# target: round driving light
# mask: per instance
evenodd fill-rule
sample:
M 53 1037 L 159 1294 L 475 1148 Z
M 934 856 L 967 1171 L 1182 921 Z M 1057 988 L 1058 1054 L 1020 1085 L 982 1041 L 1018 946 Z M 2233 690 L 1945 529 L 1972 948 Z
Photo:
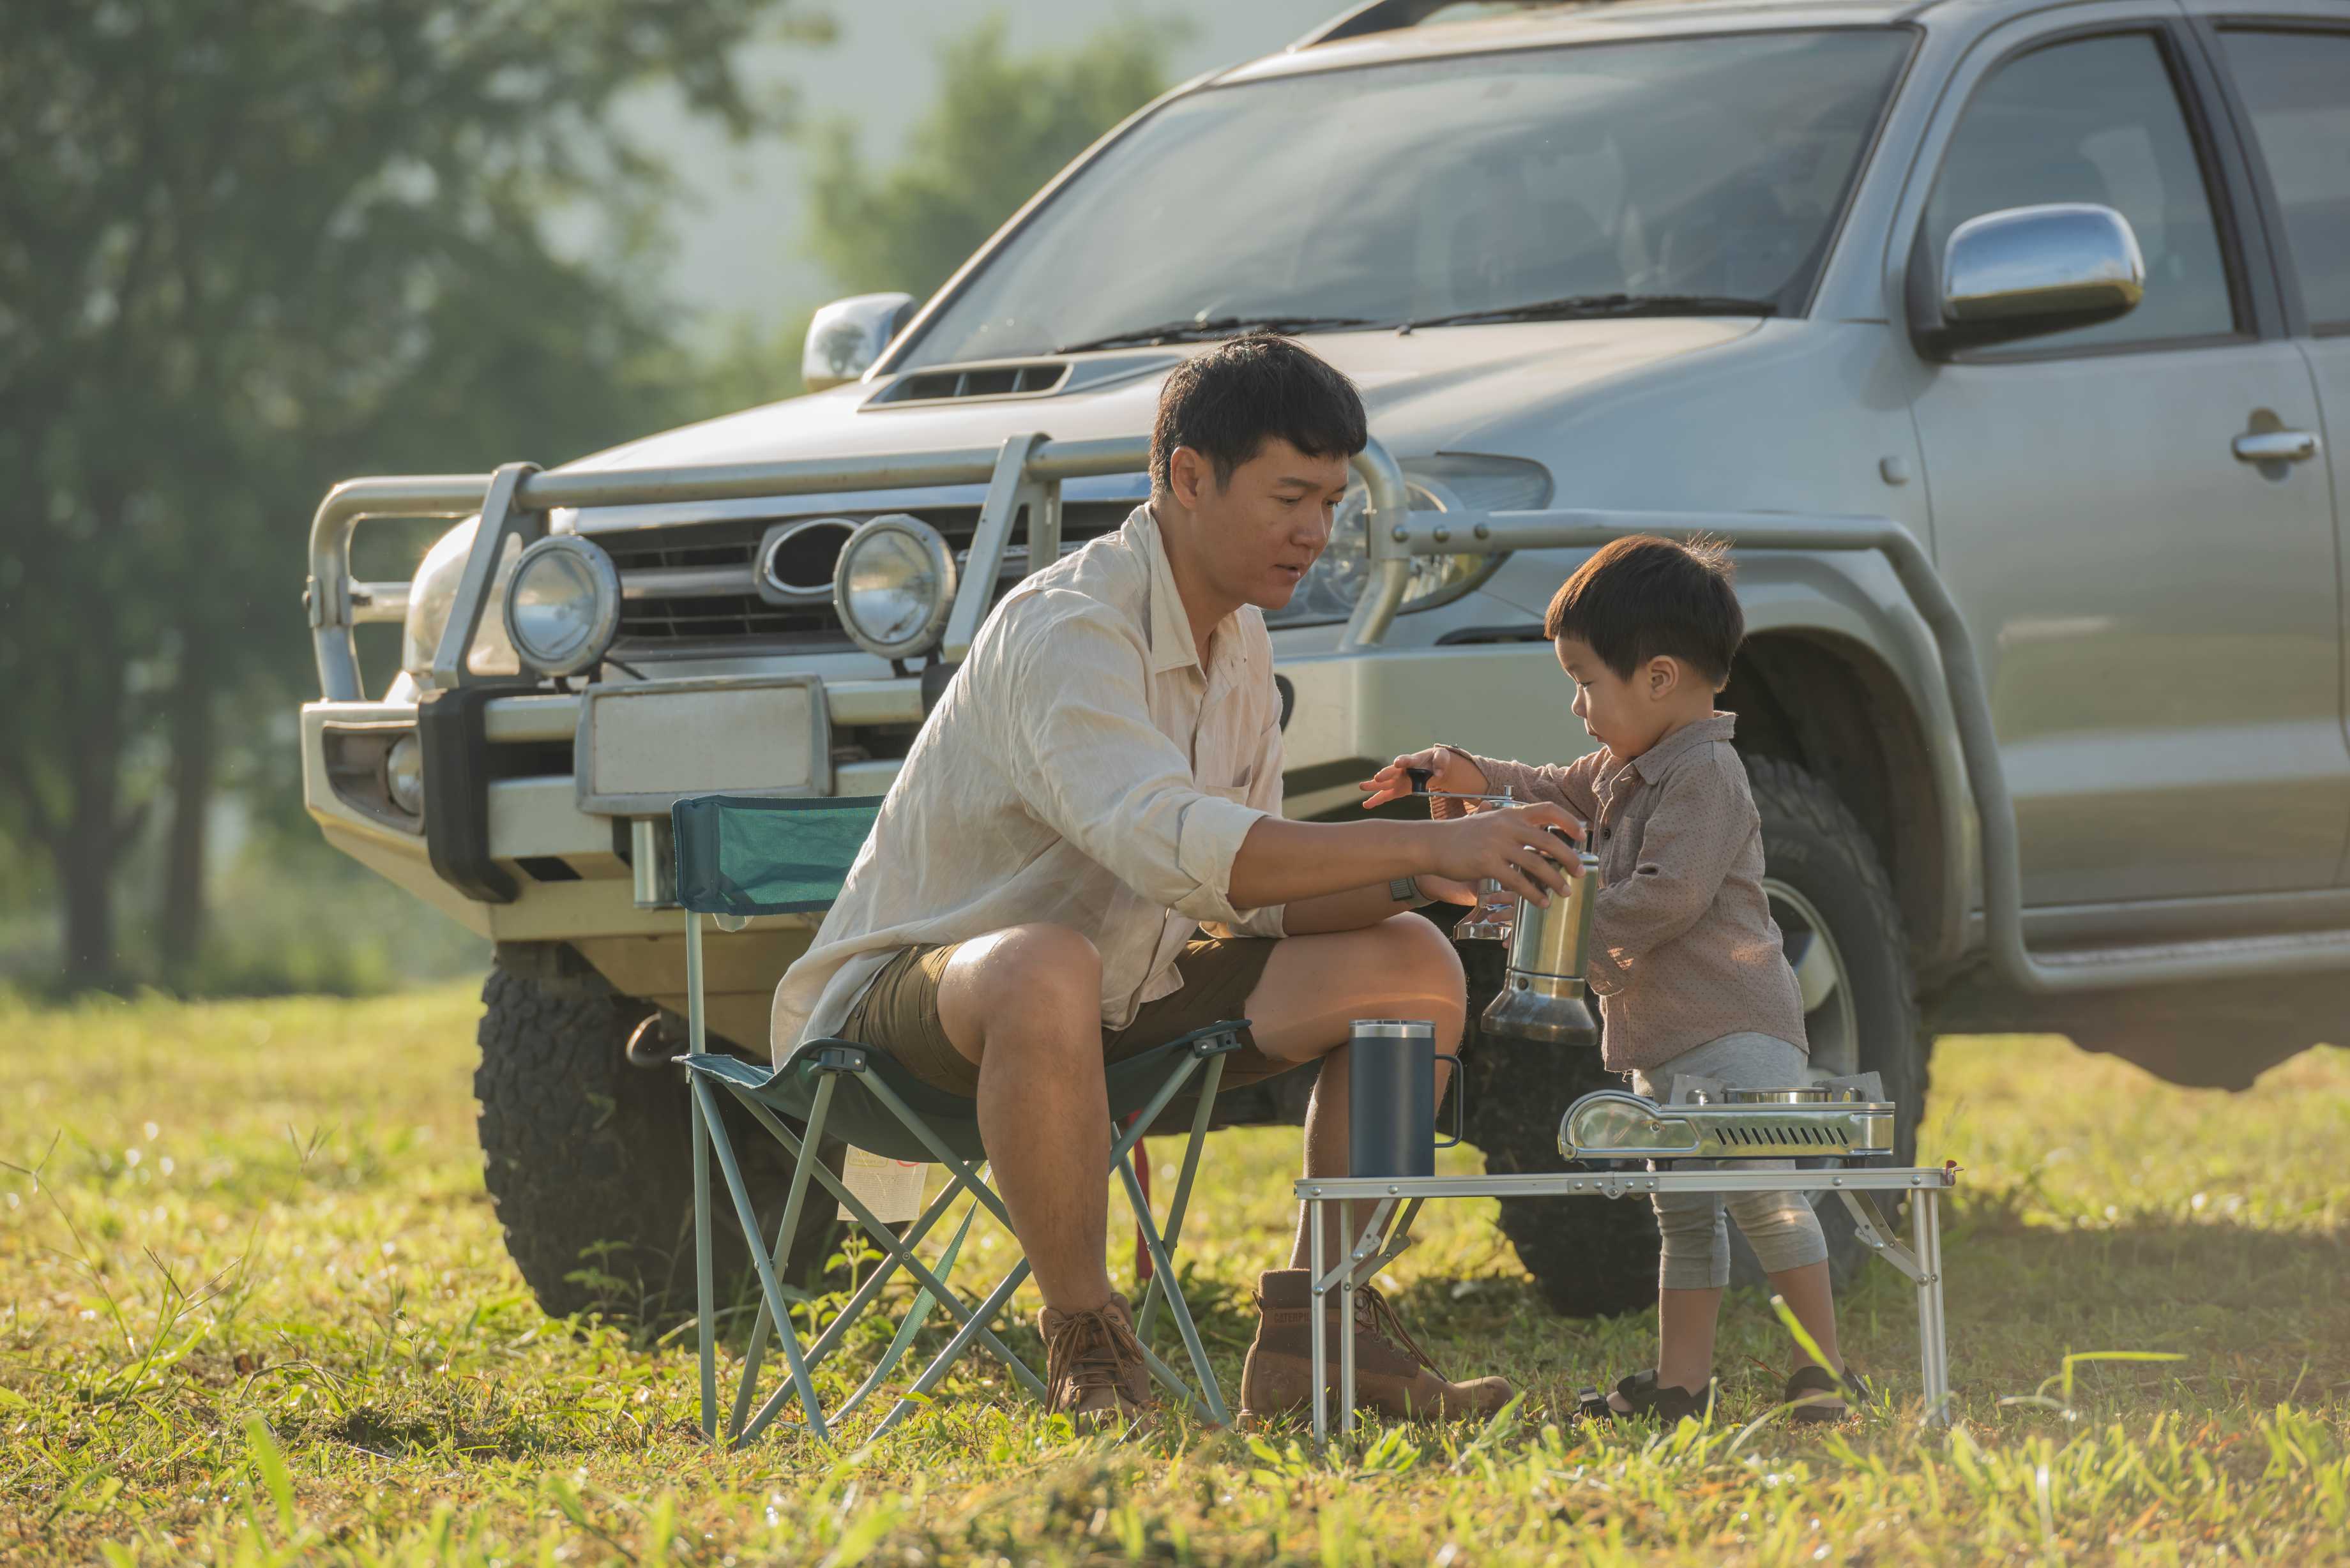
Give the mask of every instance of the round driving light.
M 955 594 L 957 573 L 948 545 L 937 530 L 917 517 L 900 514 L 875 517 L 859 526 L 841 549 L 833 577 L 833 603 L 849 637 L 865 650 L 894 661 L 931 648 L 943 628 Z
M 397 809 L 411 817 L 421 818 L 424 812 L 424 779 L 420 736 L 412 731 L 398 738 L 385 754 L 383 764 L 383 782 L 387 796 Z
M 600 659 L 617 631 L 621 602 L 619 576 L 607 553 L 577 535 L 544 538 L 523 552 L 515 566 L 505 605 L 504 622 L 512 644 L 525 663 L 546 675 L 564 676 L 585 670 Z

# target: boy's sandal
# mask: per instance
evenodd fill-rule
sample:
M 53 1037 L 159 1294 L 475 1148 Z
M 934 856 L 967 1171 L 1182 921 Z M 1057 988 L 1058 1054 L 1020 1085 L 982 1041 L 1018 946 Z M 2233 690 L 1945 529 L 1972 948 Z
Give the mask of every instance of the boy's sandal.
M 1839 1422 L 1873 1399 L 1873 1392 L 1863 1376 L 1848 1366 L 1841 1376 L 1814 1363 L 1799 1368 L 1787 1379 L 1783 1395 L 1785 1402 L 1794 1405 L 1793 1420 L 1803 1424 Z
M 1669 1426 L 1685 1417 L 1701 1418 L 1711 1401 L 1711 1378 L 1699 1390 L 1659 1385 L 1657 1371 L 1650 1369 L 1624 1376 L 1612 1391 L 1622 1397 L 1630 1409 L 1618 1411 L 1609 1401 L 1607 1394 L 1588 1386 L 1578 1391 L 1578 1415 L 1598 1422 L 1653 1416 Z

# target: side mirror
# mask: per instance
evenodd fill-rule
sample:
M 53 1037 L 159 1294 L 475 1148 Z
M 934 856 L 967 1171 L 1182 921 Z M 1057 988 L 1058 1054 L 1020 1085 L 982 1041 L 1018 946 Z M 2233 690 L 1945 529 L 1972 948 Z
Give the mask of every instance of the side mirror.
M 856 296 L 834 301 L 821 307 L 811 319 L 805 341 L 801 378 L 807 391 L 817 391 L 855 380 L 872 366 L 911 316 L 916 302 L 909 294 L 891 292 Z
M 1960 349 L 2007 342 L 2103 323 L 2127 313 L 2143 298 L 2146 265 L 2128 221 L 2109 206 L 2063 202 L 2003 210 L 1968 219 L 1950 233 L 1937 275 L 1922 236 L 1911 265 L 1909 296 L 1912 328 L 1923 350 L 1938 358 Z

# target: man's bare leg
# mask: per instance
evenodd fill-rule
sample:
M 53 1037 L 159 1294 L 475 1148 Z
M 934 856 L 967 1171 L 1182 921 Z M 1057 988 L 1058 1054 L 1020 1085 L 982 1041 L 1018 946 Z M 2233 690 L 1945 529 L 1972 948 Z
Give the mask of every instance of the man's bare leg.
M 1422 1018 L 1434 1023 L 1437 1052 L 1457 1052 L 1465 1024 L 1465 984 L 1458 959 L 1443 931 L 1418 915 L 1404 914 L 1359 930 L 1295 937 L 1280 941 L 1246 1004 L 1256 1043 L 1267 1054 L 1286 1062 L 1321 1061 L 1305 1131 L 1304 1173 L 1308 1176 L 1343 1175 L 1348 1165 L 1347 1038 L 1352 1021 L 1373 1017 Z M 1301 1212 L 1290 1267 L 1308 1267 L 1310 1237 Z M 1332 1227 L 1326 1235 L 1325 1269 L 1336 1263 L 1346 1242 Z M 1450 1078 L 1449 1064 L 1437 1063 L 1436 1094 L 1440 1102 Z
M 1040 924 L 1014 928 L 962 944 L 949 961 L 939 986 L 940 1023 L 957 1051 L 979 1065 L 978 1120 L 995 1180 L 1046 1305 L 1065 1314 L 1100 1309 L 1114 1293 L 1106 1264 L 1108 1134 L 1100 1017 L 1100 959 L 1088 939 L 1066 928 Z

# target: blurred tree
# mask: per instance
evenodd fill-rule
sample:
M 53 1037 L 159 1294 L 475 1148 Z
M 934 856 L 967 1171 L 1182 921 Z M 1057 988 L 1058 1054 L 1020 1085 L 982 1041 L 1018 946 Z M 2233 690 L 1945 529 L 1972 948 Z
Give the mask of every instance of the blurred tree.
M 161 922 L 173 955 L 192 954 L 200 934 L 207 815 L 228 720 L 255 733 L 308 662 L 295 577 L 302 521 L 329 482 L 356 471 L 483 468 L 523 452 L 552 459 L 639 432 L 677 408 L 687 369 L 668 348 L 667 308 L 640 247 L 666 174 L 609 110 L 630 86 L 660 79 L 738 133 L 777 123 L 786 105 L 751 101 L 731 66 L 737 45 L 757 33 L 820 43 L 827 25 L 791 0 L 114 0 L 0 8 L 0 841 L 45 855 L 62 910 L 68 983 L 105 984 L 119 976 L 114 897 L 120 862 L 152 812 L 169 806 Z M 610 254 L 568 258 L 549 246 L 540 218 L 563 203 L 590 203 L 612 215 Z
M 1165 50 L 1184 36 L 1180 21 L 1131 19 L 1113 26 L 1070 51 L 1008 57 L 1004 24 L 1000 18 L 986 22 L 940 48 L 941 97 L 911 132 L 903 161 L 882 171 L 869 168 L 858 151 L 853 121 L 835 121 L 815 131 L 816 158 L 811 185 L 812 250 L 844 289 L 858 292 L 900 289 L 925 299 L 1021 205 L 1097 138 L 1166 88 Z

